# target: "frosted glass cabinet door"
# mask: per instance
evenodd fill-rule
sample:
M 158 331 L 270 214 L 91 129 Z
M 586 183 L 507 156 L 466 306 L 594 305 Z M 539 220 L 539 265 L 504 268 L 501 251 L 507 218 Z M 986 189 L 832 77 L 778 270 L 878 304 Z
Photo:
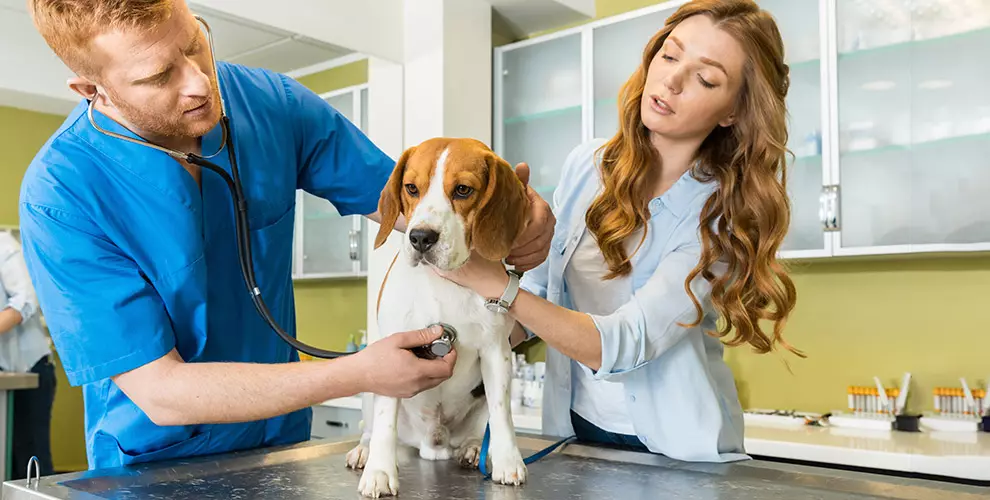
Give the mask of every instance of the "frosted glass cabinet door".
M 594 138 L 610 138 L 618 132 L 619 105 L 617 101 L 620 89 L 642 64 L 644 49 L 653 36 L 663 28 L 665 21 L 677 9 L 671 8 L 623 21 L 602 26 L 593 30 L 594 102 Z
M 503 53 L 501 81 L 502 87 L 501 108 L 503 136 L 500 154 L 513 166 L 520 162 L 528 163 L 531 170 L 531 184 L 547 199 L 559 180 L 560 170 L 567 154 L 582 141 L 582 122 L 581 37 L 576 34 L 510 50 Z
M 822 83 L 820 57 L 821 36 L 818 0 L 759 0 L 759 4 L 773 15 L 777 21 L 785 47 L 785 61 L 789 67 L 790 85 L 786 100 L 788 112 L 788 150 L 795 156 L 787 155 L 787 183 L 791 206 L 791 224 L 781 248 L 782 251 L 825 250 L 824 226 L 819 213 L 823 183 L 822 140 L 823 121 L 822 114 Z
M 936 245 L 990 242 L 990 84 L 990 58 L 986 56 L 990 41 L 990 2 L 952 0 L 913 2 L 872 2 L 857 0 L 837 0 L 838 51 L 838 101 L 841 220 L 841 245 L 843 249 L 897 246 L 910 249 L 934 249 Z
M 353 272 L 353 262 L 351 258 L 351 233 L 354 227 L 354 216 L 342 217 L 331 204 L 323 199 L 304 192 L 302 196 L 303 202 L 303 251 L 302 272 L 304 276 L 347 273 Z
M 354 99 L 352 91 L 346 93 L 332 96 L 325 99 L 329 104 L 353 123 L 357 123 L 354 114 Z
M 361 111 L 360 118 L 360 128 L 366 135 L 369 134 L 369 118 L 368 120 L 369 112 L 368 89 L 364 87 L 360 92 Z

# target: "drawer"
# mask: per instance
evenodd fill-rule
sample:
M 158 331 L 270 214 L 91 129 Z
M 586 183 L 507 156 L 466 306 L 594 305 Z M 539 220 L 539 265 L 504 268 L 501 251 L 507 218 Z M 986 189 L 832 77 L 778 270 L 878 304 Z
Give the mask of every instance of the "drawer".
M 362 412 L 358 409 L 352 409 L 317 405 L 313 407 L 312 439 L 337 439 L 356 436 L 361 433 L 360 425 L 362 418 Z

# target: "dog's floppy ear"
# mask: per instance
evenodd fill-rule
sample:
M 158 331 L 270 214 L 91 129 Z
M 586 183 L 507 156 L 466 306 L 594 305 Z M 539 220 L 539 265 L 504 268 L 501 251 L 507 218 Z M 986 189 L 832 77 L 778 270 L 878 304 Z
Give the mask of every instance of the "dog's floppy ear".
M 524 229 L 528 219 L 529 202 L 525 187 L 511 167 L 506 161 L 493 153 L 489 153 L 486 158 L 488 173 L 487 186 L 477 211 L 472 230 L 472 245 L 479 254 L 489 260 L 501 260 L 510 253 L 515 239 Z
M 379 248 L 387 239 L 394 227 L 399 215 L 402 211 L 402 191 L 404 171 L 409 158 L 416 148 L 412 147 L 404 151 L 400 157 L 386 185 L 383 189 L 380 197 L 378 210 L 381 215 L 382 221 L 375 242 L 375 249 Z

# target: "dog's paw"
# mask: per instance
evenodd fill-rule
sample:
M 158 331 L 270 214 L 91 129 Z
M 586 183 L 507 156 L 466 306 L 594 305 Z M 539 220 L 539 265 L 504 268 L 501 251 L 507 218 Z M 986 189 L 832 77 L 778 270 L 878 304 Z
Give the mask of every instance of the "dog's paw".
M 360 443 L 347 453 L 346 458 L 346 463 L 349 468 L 358 469 L 363 469 L 367 461 L 369 453 L 369 449 L 367 445 Z
M 419 450 L 420 457 L 425 460 L 432 460 L 434 461 L 447 460 L 451 458 L 451 453 L 450 449 L 446 447 L 437 448 L 433 448 L 426 446 L 422 446 Z
M 398 493 L 398 475 L 394 467 L 392 470 L 384 470 L 380 468 L 370 467 L 365 469 L 360 480 L 358 489 L 364 497 L 377 498 L 388 496 L 396 496 Z
M 507 485 L 519 485 L 527 481 L 527 468 L 518 449 L 515 449 L 510 452 L 505 452 L 492 456 L 492 480 L 497 483 Z
M 478 467 L 480 459 L 481 443 L 475 440 L 465 442 L 455 453 L 455 457 L 460 465 L 465 468 L 473 469 Z

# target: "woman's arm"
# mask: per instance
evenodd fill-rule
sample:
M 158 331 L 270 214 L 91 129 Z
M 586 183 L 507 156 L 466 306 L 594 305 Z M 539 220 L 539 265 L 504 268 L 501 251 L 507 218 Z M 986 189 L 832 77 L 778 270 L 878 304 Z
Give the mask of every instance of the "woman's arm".
M 33 316 L 37 309 L 37 298 L 29 277 L 21 250 L 19 245 L 11 235 L 5 233 L 0 235 L 0 283 L 7 292 L 8 296 L 8 303 L 6 308 L 0 310 L 0 334 L 4 334 Z
M 550 346 L 592 370 L 597 378 L 604 378 L 635 369 L 657 358 L 694 330 L 679 323 L 691 323 L 695 317 L 695 306 L 684 289 L 684 281 L 700 258 L 700 247 L 695 243 L 682 246 L 665 257 L 647 282 L 625 304 L 609 315 L 595 315 L 578 312 L 557 305 L 524 290 L 520 291 L 509 312 L 521 325 L 543 340 Z M 501 263 L 488 261 L 474 255 L 466 265 L 454 272 L 440 274 L 453 281 L 471 288 L 484 297 L 499 297 L 504 291 L 508 278 Z M 699 277 L 692 284 L 692 289 L 700 303 L 707 301 L 710 291 L 709 282 Z
M 542 298 L 521 289 L 510 310 L 510 314 L 523 326 L 549 345 L 569 358 L 577 361 L 593 370 L 599 370 L 602 360 L 602 347 L 601 336 L 594 322 L 589 315 L 558 306 Z M 490 296 L 500 296 L 502 291 Z
M 590 316 L 558 306 L 540 296 L 521 288 L 509 312 L 521 326 L 514 330 L 511 338 L 515 339 L 522 335 L 526 335 L 522 326 L 570 358 L 578 361 L 593 369 L 598 369 L 601 363 L 601 336 Z M 485 260 L 477 255 L 473 255 L 469 262 L 456 271 L 449 273 L 437 272 L 450 280 L 473 289 L 483 297 L 500 297 L 510 281 L 503 265 L 499 262 Z

